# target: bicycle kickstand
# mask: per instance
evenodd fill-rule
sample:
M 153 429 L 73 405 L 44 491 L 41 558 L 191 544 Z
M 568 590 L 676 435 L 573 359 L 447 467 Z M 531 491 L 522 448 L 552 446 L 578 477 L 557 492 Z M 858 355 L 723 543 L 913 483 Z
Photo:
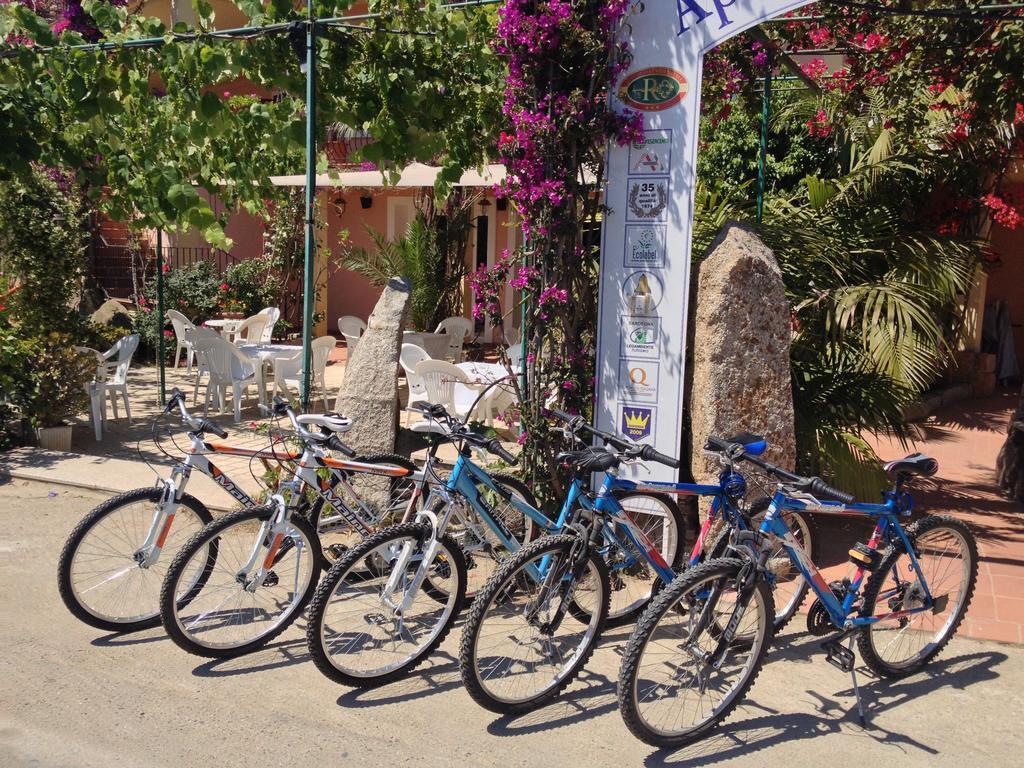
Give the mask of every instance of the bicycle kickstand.
M 850 670 L 855 697 L 859 716 L 862 727 L 867 728 L 867 723 L 859 688 L 855 665 L 851 665 Z M 849 645 L 849 650 L 852 657 L 853 652 L 853 645 L 855 640 L 855 636 L 851 635 Z

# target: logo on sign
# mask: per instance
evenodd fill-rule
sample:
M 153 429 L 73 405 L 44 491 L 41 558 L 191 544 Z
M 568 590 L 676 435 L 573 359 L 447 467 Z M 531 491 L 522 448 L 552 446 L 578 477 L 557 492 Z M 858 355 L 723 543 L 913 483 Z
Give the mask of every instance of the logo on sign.
M 688 84 L 683 74 L 673 69 L 662 67 L 652 67 L 640 70 L 629 75 L 622 81 L 618 91 L 618 98 L 627 106 L 643 111 L 657 111 L 666 109 L 679 103 L 688 93 Z
M 629 275 L 623 283 L 622 293 L 626 310 L 625 314 L 636 316 L 650 316 L 654 314 L 663 297 L 663 286 L 661 280 L 651 272 L 639 271 Z
M 648 181 L 633 181 L 630 186 L 627 202 L 629 214 L 627 220 L 649 220 L 664 221 L 666 217 L 666 211 L 669 198 L 667 178 Z
M 671 143 L 672 129 L 657 130 L 645 129 L 644 138 L 629 145 L 629 161 L 630 173 L 643 174 L 666 174 L 670 172 L 671 162 Z
M 666 228 L 662 225 L 627 225 L 625 239 L 626 243 L 624 264 L 629 267 L 652 267 L 659 268 L 664 267 L 665 258 Z
M 632 358 L 658 358 L 659 317 L 632 316 L 625 316 L 622 322 L 622 339 L 621 356 Z
M 621 432 L 634 441 L 638 441 L 651 435 L 651 427 L 652 411 L 650 408 L 638 407 L 625 407 L 622 411 Z

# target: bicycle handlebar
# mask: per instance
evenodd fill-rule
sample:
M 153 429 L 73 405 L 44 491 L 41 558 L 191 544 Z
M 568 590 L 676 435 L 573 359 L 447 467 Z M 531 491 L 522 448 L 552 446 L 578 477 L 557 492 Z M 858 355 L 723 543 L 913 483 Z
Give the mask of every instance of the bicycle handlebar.
M 182 421 L 186 423 L 193 432 L 210 432 L 223 439 L 228 438 L 228 432 L 208 419 L 195 417 L 190 414 L 185 406 L 185 395 L 176 386 L 167 402 L 164 413 L 170 413 L 176 406 L 181 417 Z
M 747 454 L 743 445 L 739 443 L 730 442 L 719 437 L 709 436 L 704 449 L 723 454 L 734 460 L 746 461 L 759 467 L 787 484 L 791 485 L 798 489 L 807 491 L 817 497 L 823 497 L 848 505 L 853 503 L 856 499 L 853 495 L 832 487 L 816 476 L 806 477 L 792 473 L 757 457 Z
M 557 409 L 549 409 L 550 414 L 567 423 L 569 429 L 573 432 L 583 430 L 599 438 L 606 444 L 632 457 L 638 457 L 645 461 L 653 461 L 672 468 L 678 468 L 680 464 L 679 460 L 659 452 L 649 445 L 641 445 L 598 429 L 589 424 L 579 415 L 573 416 Z

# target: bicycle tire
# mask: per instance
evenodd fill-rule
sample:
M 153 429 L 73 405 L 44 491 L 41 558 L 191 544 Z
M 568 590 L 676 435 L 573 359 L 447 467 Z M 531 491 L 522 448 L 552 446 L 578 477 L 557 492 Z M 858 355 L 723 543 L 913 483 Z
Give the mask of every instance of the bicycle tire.
M 124 492 L 105 501 L 86 514 L 73 529 L 63 547 L 58 562 L 58 589 L 62 600 L 70 612 L 82 622 L 99 629 L 116 632 L 131 632 L 154 627 L 160 625 L 159 600 L 159 585 L 155 586 L 154 609 L 152 615 L 120 621 L 105 618 L 89 608 L 78 596 L 73 581 L 73 570 L 76 556 L 86 538 L 98 524 L 121 508 L 139 502 L 150 502 L 155 506 L 163 496 L 163 487 L 147 487 Z M 184 508 L 196 516 L 203 527 L 212 520 L 212 515 L 203 503 L 190 494 L 183 494 L 176 515 Z M 162 551 L 160 558 L 169 563 L 174 555 L 173 550 L 169 555 Z M 181 529 L 180 523 L 177 529 L 172 523 L 168 536 Z M 148 532 L 149 522 L 141 530 L 143 537 Z M 163 574 L 159 572 L 159 581 L 162 582 Z
M 725 707 L 691 731 L 675 734 L 660 732 L 651 726 L 640 713 L 638 705 L 638 681 L 643 654 L 660 622 L 668 613 L 677 614 L 676 605 L 692 590 L 710 578 L 734 579 L 746 562 L 735 558 L 721 558 L 704 562 L 689 569 L 678 577 L 654 599 L 639 619 L 624 651 L 617 687 L 617 695 L 620 713 L 627 727 L 641 741 L 656 747 L 679 747 L 701 738 L 726 719 L 741 702 L 762 668 L 767 650 L 770 644 L 773 624 L 767 617 L 775 615 L 771 591 L 765 581 L 759 580 L 754 585 L 758 602 L 763 608 L 765 616 L 760 626 L 764 628 L 759 634 L 761 638 L 745 675 L 734 689 Z M 759 642 L 755 636 L 749 646 L 741 643 L 739 647 L 752 647 Z
M 287 629 L 301 613 L 310 600 L 318 582 L 320 573 L 320 557 L 315 556 L 310 559 L 309 579 L 297 601 L 292 604 L 290 610 L 266 632 L 248 642 L 226 647 L 216 647 L 196 641 L 185 632 L 177 612 L 192 604 L 200 592 L 187 600 L 176 598 L 178 583 L 194 555 L 208 542 L 219 557 L 219 536 L 233 526 L 251 521 L 266 522 L 276 511 L 275 505 L 263 505 L 244 509 L 217 519 L 194 536 L 179 552 L 169 568 L 161 589 L 160 601 L 161 621 L 166 632 L 175 644 L 193 655 L 216 658 L 227 658 L 242 655 L 264 646 Z M 320 553 L 319 540 L 315 529 L 306 518 L 296 515 L 291 518 L 290 525 L 296 529 L 309 541 L 312 553 Z
M 570 534 L 561 534 L 540 538 L 525 547 L 504 562 L 488 581 L 472 605 L 460 641 L 459 660 L 461 676 L 468 693 L 481 707 L 500 714 L 516 714 L 536 709 L 554 698 L 573 681 L 592 655 L 600 638 L 609 607 L 610 593 L 607 568 L 600 554 L 590 548 L 586 553 L 587 560 L 601 593 L 597 598 L 597 615 L 587 612 L 589 622 L 583 637 L 585 644 L 570 657 L 571 665 L 554 678 L 552 685 L 522 700 L 501 699 L 489 692 L 482 683 L 478 661 L 478 641 L 489 609 L 502 594 L 509 596 L 516 590 L 511 584 L 525 565 L 539 557 L 554 555 L 561 550 L 567 555 L 579 542 L 578 537 Z M 572 599 L 576 600 L 575 585 Z
M 906 529 L 908 539 L 917 552 L 917 541 L 924 535 L 943 528 L 954 530 L 964 543 L 969 557 L 967 572 L 966 592 L 955 611 L 943 626 L 941 637 L 931 643 L 929 648 L 915 660 L 904 664 L 895 664 L 885 661 L 878 652 L 873 639 L 877 624 L 866 625 L 857 636 L 858 649 L 865 664 L 880 676 L 892 678 L 904 677 L 920 670 L 942 651 L 955 634 L 971 602 L 976 584 L 979 558 L 976 541 L 968 526 L 960 520 L 949 516 L 932 515 L 921 519 Z M 864 617 L 873 616 L 880 591 L 897 565 L 900 557 L 906 554 L 906 547 L 901 540 L 886 553 L 865 587 L 860 615 Z M 911 620 L 904 626 L 910 626 Z
M 447 553 L 448 565 L 455 570 L 457 592 L 452 608 L 443 619 L 441 626 L 429 640 L 404 662 L 379 674 L 351 674 L 341 669 L 331 660 L 332 656 L 326 647 L 327 640 L 324 635 L 325 621 L 331 601 L 337 587 L 354 568 L 366 567 L 365 561 L 373 556 L 375 551 L 393 541 L 417 537 L 421 543 L 432 533 L 429 523 L 406 523 L 386 528 L 365 539 L 335 564 L 320 583 L 310 603 L 306 636 L 309 653 L 320 672 L 333 681 L 353 687 L 372 688 L 387 684 L 407 675 L 423 662 L 448 635 L 461 610 L 465 592 L 466 578 L 466 567 L 458 544 L 447 534 L 440 539 Z M 359 578 L 364 584 L 370 578 Z M 380 578 L 387 580 L 382 570 Z

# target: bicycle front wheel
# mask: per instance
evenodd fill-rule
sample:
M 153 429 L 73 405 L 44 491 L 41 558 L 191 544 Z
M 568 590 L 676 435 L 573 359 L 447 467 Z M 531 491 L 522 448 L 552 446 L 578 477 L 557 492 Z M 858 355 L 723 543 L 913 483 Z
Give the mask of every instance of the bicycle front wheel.
M 410 672 L 444 640 L 460 610 L 466 586 L 466 569 L 459 546 L 448 536 L 442 536 L 428 566 L 428 579 L 443 599 L 427 594 L 425 581 L 418 588 L 413 582 L 430 545 L 431 525 L 423 523 L 411 523 L 387 528 L 367 538 L 333 566 L 316 591 L 310 607 L 307 640 L 310 653 L 319 671 L 339 683 L 360 687 L 371 687 L 388 683 Z
M 167 521 L 160 535 L 163 539 L 160 554 L 150 562 L 141 549 L 158 514 L 157 506 L 163 495 L 163 488 L 150 487 L 132 490 L 109 499 L 88 513 L 73 530 L 65 544 L 58 563 L 58 587 L 62 600 L 73 615 L 85 623 L 103 630 L 121 632 L 135 631 L 156 626 L 160 623 L 159 593 L 168 565 L 185 543 L 213 518 L 199 499 L 183 494 L 173 519 Z
M 897 617 L 866 625 L 858 637 L 858 648 L 865 663 L 880 676 L 901 677 L 920 670 L 945 647 L 958 628 L 973 596 L 978 566 L 977 546 L 970 529 L 962 521 L 946 516 L 928 516 L 910 526 L 906 532 L 920 566 L 921 576 L 915 570 L 910 556 L 902 542 L 889 551 L 865 587 L 861 616 L 883 617 L 892 614 Z M 929 595 L 932 600 L 932 607 L 921 611 Z
M 736 583 L 745 561 L 724 558 L 708 561 L 685 572 L 655 598 L 638 621 L 623 657 L 618 684 L 619 710 L 630 732 L 646 743 L 659 747 L 683 745 L 704 736 L 732 712 L 750 687 L 761 668 L 772 633 L 774 609 L 770 588 L 762 580 L 754 583 L 747 606 L 738 613 Z M 735 619 L 737 641 L 723 643 L 723 630 Z
M 494 712 L 510 714 L 537 708 L 556 696 L 577 675 L 594 650 L 608 611 L 610 592 L 606 565 L 598 552 L 586 548 L 586 542 L 567 534 L 543 538 L 525 547 L 504 563 L 479 593 L 467 620 L 460 643 L 460 671 L 467 690 L 477 703 Z
M 264 645 L 286 629 L 309 601 L 320 574 L 320 544 L 313 526 L 302 516 L 292 516 L 282 534 L 272 533 L 270 521 L 276 513 L 275 506 L 269 505 L 246 509 L 220 518 L 195 535 L 175 557 L 162 586 L 160 598 L 161 619 L 168 634 L 176 644 L 193 654 L 212 657 L 230 657 L 254 650 Z M 198 594 L 188 586 L 201 578 L 206 582 Z

